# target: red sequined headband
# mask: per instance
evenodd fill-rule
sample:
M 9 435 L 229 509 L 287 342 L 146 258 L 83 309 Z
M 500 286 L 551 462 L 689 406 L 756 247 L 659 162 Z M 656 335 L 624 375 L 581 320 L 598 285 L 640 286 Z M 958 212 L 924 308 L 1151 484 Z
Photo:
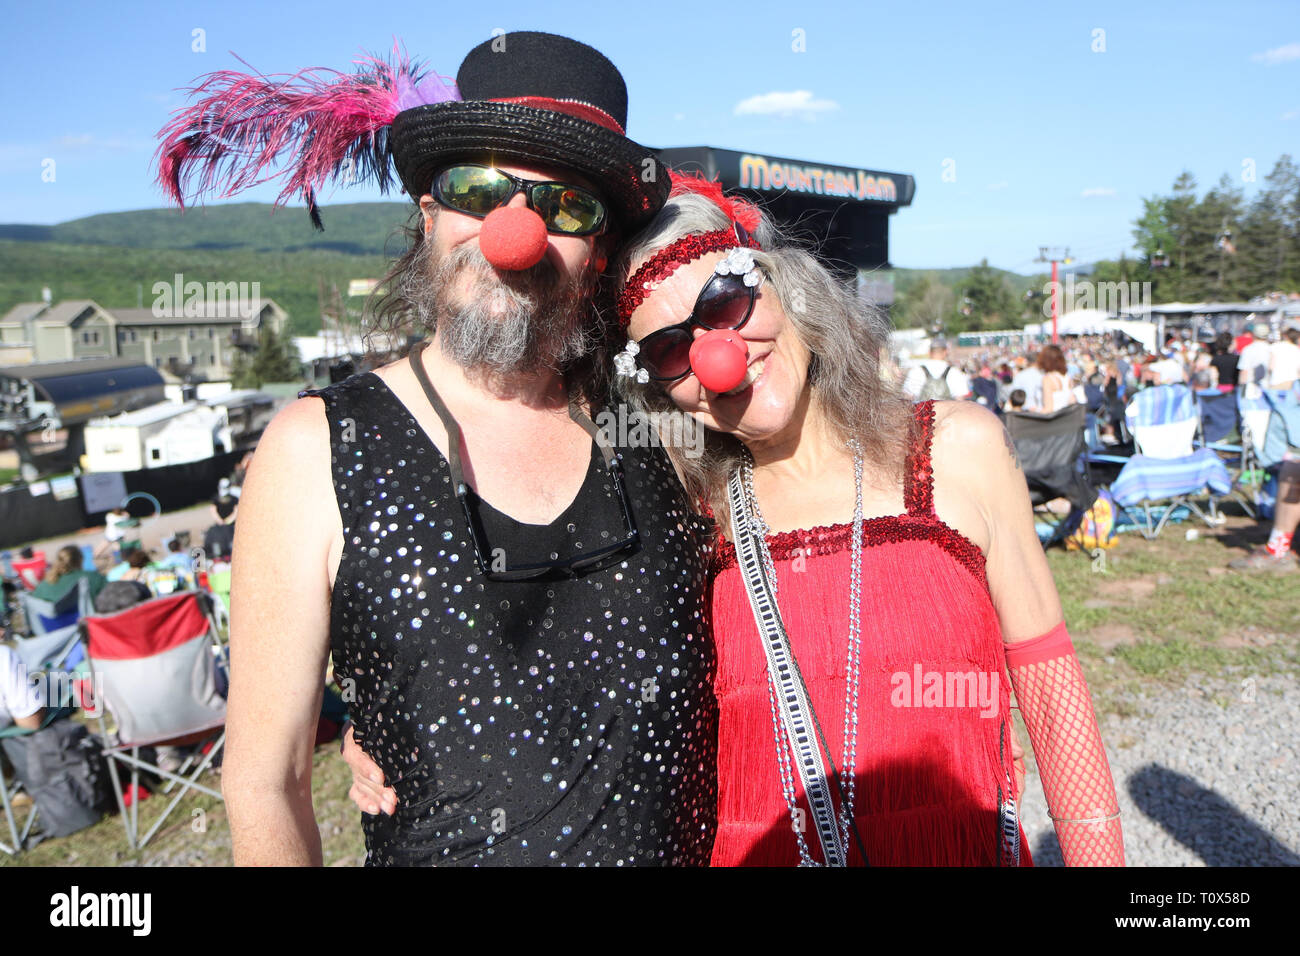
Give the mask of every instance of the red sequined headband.
M 655 254 L 633 273 L 617 300 L 616 306 L 621 328 L 627 328 L 632 313 L 640 306 L 648 294 L 656 288 L 682 265 L 689 263 L 711 252 L 724 251 L 739 247 L 761 249 L 759 245 L 740 224 L 736 223 L 734 228 L 682 237 Z

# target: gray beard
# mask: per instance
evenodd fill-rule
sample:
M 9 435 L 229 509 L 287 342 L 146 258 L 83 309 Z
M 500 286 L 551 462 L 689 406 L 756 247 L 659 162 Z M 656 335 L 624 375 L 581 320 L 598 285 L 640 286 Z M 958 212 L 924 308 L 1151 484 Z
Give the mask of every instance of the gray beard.
M 433 258 L 431 242 L 412 286 L 405 291 L 408 301 L 415 306 L 425 327 L 437 330 L 443 354 L 463 368 L 498 374 L 530 374 L 546 369 L 560 372 L 597 346 L 597 331 L 586 318 L 594 314 L 591 301 L 596 280 L 586 271 L 581 279 L 564 280 L 547 260 L 502 279 L 473 244 L 463 244 L 440 260 Z M 455 280 L 466 271 L 474 277 L 464 303 L 453 302 L 451 292 Z

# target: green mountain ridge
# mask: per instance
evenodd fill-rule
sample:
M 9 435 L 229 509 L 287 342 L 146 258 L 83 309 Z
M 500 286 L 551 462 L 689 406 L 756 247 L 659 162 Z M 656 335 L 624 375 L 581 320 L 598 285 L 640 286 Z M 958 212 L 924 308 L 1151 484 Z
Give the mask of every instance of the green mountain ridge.
M 382 277 L 391 261 L 407 249 L 403 230 L 415 206 L 408 203 L 360 203 L 321 207 L 325 232 L 314 231 L 304 207 L 282 208 L 263 203 L 239 203 L 187 209 L 149 209 L 95 215 L 55 225 L 0 224 L 0 316 L 20 302 L 40 301 L 42 287 L 50 287 L 53 300 L 92 299 L 107 309 L 149 306 L 155 282 L 171 283 L 178 272 L 189 282 L 259 282 L 262 297 L 273 299 L 290 314 L 293 334 L 310 335 L 320 331 L 319 283 L 334 284 L 345 294 L 349 280 Z M 925 277 L 955 288 L 975 267 L 940 269 L 894 269 L 882 274 L 893 279 L 896 295 L 904 295 Z M 998 270 L 1019 291 L 1041 284 L 1039 279 Z M 349 310 L 359 310 L 365 299 L 345 298 Z

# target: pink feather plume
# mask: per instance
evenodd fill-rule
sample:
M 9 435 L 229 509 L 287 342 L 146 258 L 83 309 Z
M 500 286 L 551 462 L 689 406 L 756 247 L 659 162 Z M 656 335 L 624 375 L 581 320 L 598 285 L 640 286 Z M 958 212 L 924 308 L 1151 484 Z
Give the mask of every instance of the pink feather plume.
M 374 180 L 385 193 L 393 182 L 387 138 L 388 127 L 398 112 L 412 104 L 413 95 L 422 103 L 459 99 L 454 83 L 433 74 L 423 78 L 403 55 L 395 65 L 372 57 L 357 61 L 360 67 L 353 75 L 317 67 L 292 75 L 264 76 L 225 71 L 208 74 L 200 85 L 188 91 L 199 100 L 178 111 L 158 135 L 162 142 L 157 153 L 157 179 L 171 201 L 179 206 L 208 195 L 225 197 L 278 177 L 285 181 L 275 203 L 279 206 L 300 193 L 317 227 L 322 229 L 314 197 L 326 183 Z

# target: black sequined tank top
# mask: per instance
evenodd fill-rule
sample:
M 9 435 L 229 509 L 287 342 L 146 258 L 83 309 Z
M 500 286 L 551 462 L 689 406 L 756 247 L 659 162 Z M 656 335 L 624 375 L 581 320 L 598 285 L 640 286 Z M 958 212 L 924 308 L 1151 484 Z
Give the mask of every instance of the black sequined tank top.
M 715 831 L 717 716 L 711 685 L 715 657 L 705 618 L 710 529 L 692 513 L 662 447 L 618 448 L 641 544 L 637 552 L 605 569 L 558 580 L 502 582 L 487 580 L 477 566 L 466 518 L 452 490 L 448 464 L 409 411 L 378 376 L 367 373 L 321 390 L 330 424 L 334 482 L 345 543 L 332 594 L 331 641 L 335 677 L 349 702 L 357 740 L 379 765 L 399 797 L 395 815 L 362 816 L 369 865 L 706 865 Z M 520 524 L 481 501 L 478 511 L 490 549 L 504 548 L 512 565 L 593 551 L 623 535 L 622 513 L 598 448 L 593 443 L 591 465 L 575 502 L 549 526 Z

